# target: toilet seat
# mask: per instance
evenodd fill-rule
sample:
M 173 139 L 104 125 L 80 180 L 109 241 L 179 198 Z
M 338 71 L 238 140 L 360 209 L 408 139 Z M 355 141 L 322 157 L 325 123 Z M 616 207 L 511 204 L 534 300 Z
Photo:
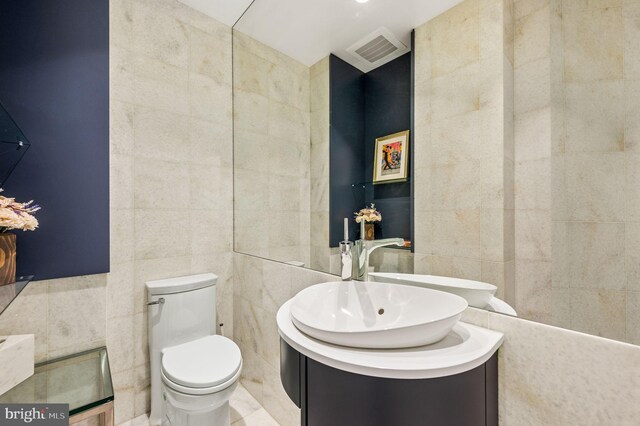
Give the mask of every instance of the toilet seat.
M 221 391 L 234 383 L 240 375 L 242 360 L 240 350 L 236 344 L 228 338 L 217 335 L 211 335 L 189 342 L 168 348 L 163 351 L 161 372 L 163 381 L 166 385 L 179 392 L 195 395 L 208 394 Z
M 213 387 L 205 388 L 190 388 L 176 384 L 166 377 L 165 373 L 161 370 L 161 376 L 163 384 L 169 388 L 179 393 L 189 396 L 196 397 L 200 396 L 201 397 L 216 394 L 222 394 L 228 389 L 234 386 L 240 376 L 242 364 L 241 364 L 240 368 L 233 377 L 226 382 Z

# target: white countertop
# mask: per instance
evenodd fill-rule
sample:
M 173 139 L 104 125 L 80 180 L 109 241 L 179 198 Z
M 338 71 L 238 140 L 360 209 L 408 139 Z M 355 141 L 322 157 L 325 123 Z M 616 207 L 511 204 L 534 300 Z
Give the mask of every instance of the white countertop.
M 0 336 L 0 367 L 0 396 L 34 374 L 35 346 L 34 334 L 24 335 Z
M 277 322 L 280 336 L 293 348 L 304 355 L 321 363 L 338 369 L 358 374 L 376 377 L 418 379 L 444 377 L 466 372 L 485 363 L 498 350 L 505 336 L 501 333 L 465 323 L 459 322 L 443 340 L 434 344 L 415 348 L 399 349 L 367 349 L 353 348 L 329 344 L 310 337 L 298 330 L 291 321 L 289 308 L 291 304 L 290 299 L 277 312 Z

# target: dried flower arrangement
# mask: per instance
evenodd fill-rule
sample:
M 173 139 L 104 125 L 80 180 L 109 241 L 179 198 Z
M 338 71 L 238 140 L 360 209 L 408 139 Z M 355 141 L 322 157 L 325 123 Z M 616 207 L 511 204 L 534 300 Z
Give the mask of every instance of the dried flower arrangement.
M 40 206 L 33 204 L 33 201 L 22 203 L 16 202 L 14 198 L 5 197 L 0 195 L 0 233 L 16 229 L 26 231 L 34 231 L 38 226 L 38 221 L 33 215 L 36 211 L 40 210 Z
M 366 207 L 355 213 L 355 220 L 358 224 L 364 221 L 366 223 L 373 223 L 382 221 L 382 217 L 381 213 L 376 210 L 374 202 L 368 208 Z

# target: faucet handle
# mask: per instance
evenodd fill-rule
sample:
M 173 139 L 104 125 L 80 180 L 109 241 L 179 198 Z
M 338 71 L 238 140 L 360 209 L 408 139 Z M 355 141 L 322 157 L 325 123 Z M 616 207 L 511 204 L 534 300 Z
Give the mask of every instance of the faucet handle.
M 344 281 L 350 281 L 352 276 L 352 264 L 353 266 L 352 251 L 353 243 L 349 241 L 343 241 L 339 243 L 340 247 L 341 259 L 341 279 Z

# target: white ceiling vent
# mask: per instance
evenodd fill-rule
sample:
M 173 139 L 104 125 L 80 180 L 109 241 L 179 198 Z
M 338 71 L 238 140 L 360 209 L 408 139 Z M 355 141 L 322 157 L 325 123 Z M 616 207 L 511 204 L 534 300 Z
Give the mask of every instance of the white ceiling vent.
M 351 55 L 361 64 L 360 68 L 367 72 L 387 63 L 396 58 L 408 52 L 410 49 L 385 27 L 381 27 L 363 38 L 345 50 Z

